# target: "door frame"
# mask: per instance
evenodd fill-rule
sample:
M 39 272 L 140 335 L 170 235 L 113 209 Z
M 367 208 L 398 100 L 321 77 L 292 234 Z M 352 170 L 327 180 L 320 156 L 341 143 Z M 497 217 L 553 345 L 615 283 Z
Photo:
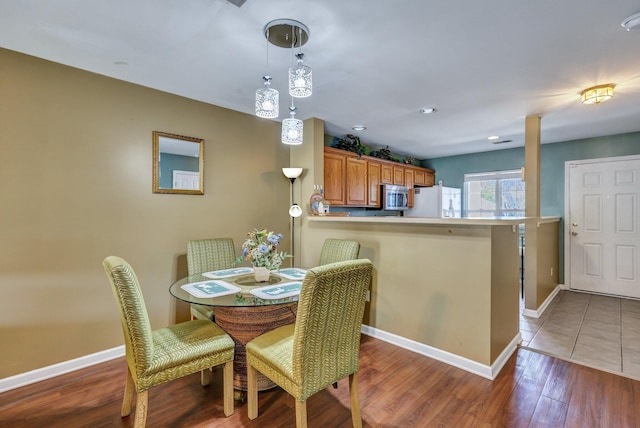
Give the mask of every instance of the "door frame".
M 563 230 L 564 252 L 564 285 L 563 289 L 571 289 L 571 249 L 569 236 L 571 231 L 570 228 L 569 216 L 570 196 L 570 179 L 569 174 L 571 165 L 579 165 L 634 160 L 640 160 L 640 155 L 630 155 L 626 156 L 621 156 L 600 158 L 573 160 L 565 161 L 564 192 L 564 216 L 563 220 L 564 226 Z

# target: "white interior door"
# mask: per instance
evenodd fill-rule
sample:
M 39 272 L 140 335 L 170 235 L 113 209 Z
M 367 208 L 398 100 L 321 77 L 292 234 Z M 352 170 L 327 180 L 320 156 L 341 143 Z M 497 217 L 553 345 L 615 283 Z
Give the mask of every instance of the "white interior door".
M 173 170 L 173 189 L 190 190 L 195 190 L 199 189 L 200 183 L 200 177 L 199 172 L 182 171 L 178 170 Z
M 569 181 L 568 197 L 569 207 L 567 221 L 570 274 L 569 286 L 573 289 L 630 297 L 640 298 L 640 285 L 638 274 L 640 238 L 639 229 L 639 199 L 640 157 L 630 156 L 618 158 L 597 159 L 586 161 L 567 162 Z

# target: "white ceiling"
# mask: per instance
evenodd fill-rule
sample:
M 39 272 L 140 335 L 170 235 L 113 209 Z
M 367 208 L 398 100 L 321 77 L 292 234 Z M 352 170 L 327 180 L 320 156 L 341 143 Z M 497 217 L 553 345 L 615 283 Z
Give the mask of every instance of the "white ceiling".
M 468 0 L 446 1 L 424 0 L 249 0 L 240 8 L 221 0 L 1 0 L 0 5 L 0 46 L 9 49 L 253 115 L 255 90 L 262 85 L 261 76 L 266 73 L 267 43 L 263 34 L 264 25 L 275 18 L 295 18 L 310 27 L 310 40 L 303 48 L 306 63 L 314 69 L 314 95 L 296 102 L 299 118 L 317 117 L 324 120 L 327 134 L 338 136 L 354 132 L 369 146 L 389 145 L 392 150 L 421 159 L 523 146 L 525 115 L 542 115 L 542 144 L 597 136 L 640 131 L 640 30 L 626 32 L 620 24 L 624 18 L 640 11 L 639 0 Z M 286 71 L 291 62 L 291 50 L 269 46 L 269 73 L 281 95 L 279 121 L 287 117 Z M 599 105 L 581 105 L 579 92 L 588 86 L 611 82 L 617 84 L 614 99 Z M 494 134 L 513 143 L 494 145 L 486 137 Z M 435 107 L 439 111 L 431 116 L 418 114 L 421 107 Z M 366 131 L 353 132 L 352 125 L 366 125 Z

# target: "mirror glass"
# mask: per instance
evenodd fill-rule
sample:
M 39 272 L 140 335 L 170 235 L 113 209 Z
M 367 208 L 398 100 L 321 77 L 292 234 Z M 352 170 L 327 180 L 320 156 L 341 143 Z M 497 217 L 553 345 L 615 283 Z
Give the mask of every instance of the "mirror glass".
M 202 139 L 154 131 L 153 136 L 153 193 L 160 193 L 204 195 L 204 140 Z

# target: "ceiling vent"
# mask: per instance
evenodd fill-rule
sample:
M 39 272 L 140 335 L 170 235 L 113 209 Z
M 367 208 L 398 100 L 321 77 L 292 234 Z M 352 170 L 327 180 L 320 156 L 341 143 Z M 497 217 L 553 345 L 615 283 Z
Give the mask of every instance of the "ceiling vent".
M 513 141 L 509 139 L 508 140 L 496 141 L 491 144 L 497 145 L 498 144 L 503 144 L 510 143 Z
M 240 7 L 247 1 L 245 0 L 225 0 L 229 3 L 234 5 L 238 7 Z

